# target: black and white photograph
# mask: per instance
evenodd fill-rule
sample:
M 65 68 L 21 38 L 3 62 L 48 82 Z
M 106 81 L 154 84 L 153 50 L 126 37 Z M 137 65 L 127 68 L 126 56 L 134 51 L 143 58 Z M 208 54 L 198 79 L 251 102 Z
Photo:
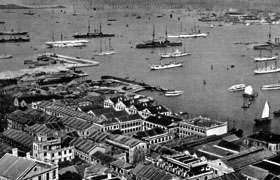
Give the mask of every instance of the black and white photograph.
M 280 0 L 0 0 L 0 180 L 251 180 L 278 180 L 280 176 Z

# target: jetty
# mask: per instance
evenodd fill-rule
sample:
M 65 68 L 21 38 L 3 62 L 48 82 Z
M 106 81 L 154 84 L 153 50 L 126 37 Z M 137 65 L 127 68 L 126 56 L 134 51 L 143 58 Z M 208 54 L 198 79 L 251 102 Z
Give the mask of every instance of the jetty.
M 79 57 L 74 57 L 63 55 L 52 53 L 43 53 L 38 55 L 38 58 L 45 57 L 58 61 L 68 63 L 67 66 L 70 67 L 72 66 L 76 68 L 82 67 L 86 67 L 95 66 L 99 65 L 99 62 L 91 60 L 78 58 Z

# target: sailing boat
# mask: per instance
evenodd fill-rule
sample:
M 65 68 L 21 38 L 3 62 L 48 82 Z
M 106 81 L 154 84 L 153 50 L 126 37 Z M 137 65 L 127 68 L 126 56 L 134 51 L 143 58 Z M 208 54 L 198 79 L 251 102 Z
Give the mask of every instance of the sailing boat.
M 279 57 L 277 56 L 272 56 L 272 49 L 271 51 L 271 55 L 269 56 L 262 56 L 262 50 L 260 50 L 260 56 L 259 57 L 255 57 L 254 59 L 256 62 L 259 61 L 264 61 L 275 60 Z
M 152 65 L 150 66 L 151 70 L 156 70 L 167 69 L 172 68 L 181 67 L 184 65 L 181 63 L 176 62 L 176 59 L 173 60 L 175 61 L 165 64 L 163 64 L 161 63 L 162 59 L 158 60 L 160 61 L 160 64 L 158 65 Z
M 263 112 L 262 110 L 262 115 L 260 119 L 255 119 L 255 121 L 256 125 L 269 123 L 271 120 L 269 117 L 269 108 L 270 110 L 268 102 L 266 100 L 264 107 Z
M 12 58 L 12 55 L 6 54 L 2 54 L 4 55 L 0 55 L 0 59 L 7 59 Z
M 73 5 L 73 16 L 76 16 L 77 15 L 76 11 L 76 7 L 74 2 Z
M 115 54 L 117 52 L 111 47 L 110 38 L 109 41 L 109 50 L 107 50 L 106 41 L 104 41 L 105 49 L 105 51 L 102 51 L 102 43 L 100 39 L 100 53 L 96 54 L 98 56 L 102 56 Z
M 86 46 L 86 43 L 90 43 L 88 42 L 90 41 L 81 39 L 79 40 L 63 40 L 63 35 L 61 32 L 61 41 L 54 41 L 54 33 L 53 36 L 53 41 L 51 41 L 45 42 L 46 45 L 51 48 L 56 47 L 79 47 Z
M 161 54 L 161 58 L 170 58 L 181 57 L 191 55 L 188 51 L 187 53 L 184 45 L 184 51 L 182 52 L 180 52 L 177 48 L 174 52 Z

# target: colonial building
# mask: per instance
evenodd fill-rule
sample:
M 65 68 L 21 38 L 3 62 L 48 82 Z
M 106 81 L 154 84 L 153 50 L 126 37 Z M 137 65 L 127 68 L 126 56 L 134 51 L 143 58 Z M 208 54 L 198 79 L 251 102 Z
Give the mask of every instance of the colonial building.
M 58 165 L 56 164 L 43 161 L 36 160 L 31 158 L 29 154 L 27 157 L 18 157 L 17 155 L 17 151 L 18 150 L 14 149 L 12 154 L 5 154 L 0 160 L 0 179 L 3 180 L 31 180 L 29 179 L 36 180 L 44 179 L 47 180 L 57 180 L 59 179 L 58 172 Z
M 226 122 L 222 122 L 215 120 L 209 119 L 211 118 L 201 117 L 202 116 L 191 119 L 185 120 L 180 122 L 179 129 L 179 136 L 182 137 L 193 135 L 200 137 L 215 135 L 221 135 L 227 133 L 228 129 L 227 124 Z
M 74 159 L 74 148 L 73 146 L 69 146 L 62 144 L 61 139 L 60 137 L 50 136 L 39 134 L 34 138 L 33 145 L 33 157 L 40 160 L 48 160 L 52 162 L 56 162 L 56 163 Z
M 134 163 L 136 162 L 144 159 L 147 153 L 147 146 L 146 142 L 130 137 L 116 134 L 117 135 L 110 135 L 110 137 L 109 138 L 105 140 L 105 142 L 112 146 L 112 152 L 113 154 L 115 150 L 116 153 L 125 153 L 126 155 L 126 159 L 128 162 L 129 163 Z
M 26 116 L 24 112 L 20 110 L 17 110 L 7 115 L 8 129 L 15 129 L 23 131 L 29 126 L 33 125 L 34 124 L 30 118 Z

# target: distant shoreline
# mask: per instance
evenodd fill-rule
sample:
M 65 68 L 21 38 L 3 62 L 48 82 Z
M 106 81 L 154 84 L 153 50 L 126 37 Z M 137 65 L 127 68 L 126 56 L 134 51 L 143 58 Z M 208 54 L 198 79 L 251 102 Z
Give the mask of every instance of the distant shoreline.
M 25 6 L 13 4 L 8 4 L 4 5 L 0 5 L 0 9 L 4 9 L 5 10 L 10 9 L 8 10 L 15 9 L 51 9 L 58 8 L 60 9 L 65 8 L 67 7 L 59 5 L 57 6 L 35 6 L 29 7 L 31 6 Z

